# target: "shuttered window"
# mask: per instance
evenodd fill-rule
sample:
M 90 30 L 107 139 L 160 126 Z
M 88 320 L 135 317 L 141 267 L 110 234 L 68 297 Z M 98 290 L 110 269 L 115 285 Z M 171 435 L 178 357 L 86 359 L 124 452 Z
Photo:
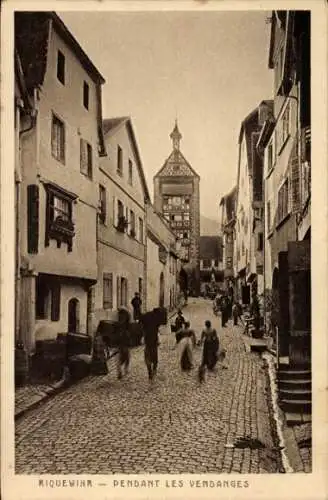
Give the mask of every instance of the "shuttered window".
M 123 277 L 121 279 L 121 306 L 127 306 L 128 287 L 127 279 Z
M 80 139 L 80 172 L 91 179 L 92 177 L 92 148 L 90 144 L 85 140 L 84 139 Z
M 135 215 L 134 211 L 130 210 L 130 216 L 129 220 L 130 228 L 130 236 L 134 238 L 136 237 L 136 228 L 135 219 Z
M 289 211 L 289 207 L 288 188 L 288 178 L 284 183 L 280 189 L 278 193 L 278 201 L 277 222 L 278 224 L 283 221 L 284 218 L 288 215 Z
M 27 239 L 28 253 L 34 254 L 38 253 L 39 231 L 39 187 L 36 185 L 29 185 L 27 188 L 27 225 L 28 223 L 27 232 Z
M 107 203 L 107 199 L 106 188 L 104 187 L 105 186 L 99 185 L 99 201 L 100 209 L 99 218 L 101 223 L 104 224 L 105 224 L 106 220 L 107 210 L 106 211 Z
M 290 200 L 290 207 L 292 212 L 295 213 L 300 209 L 300 168 L 298 152 L 298 142 L 295 138 L 290 158 L 289 163 L 289 177 L 290 187 L 289 192 Z
M 121 289 L 120 282 L 121 284 L 120 278 L 121 277 L 117 276 L 116 283 L 116 299 L 117 307 L 118 309 L 121 305 Z
M 65 128 L 64 124 L 58 117 L 53 114 L 52 117 L 52 124 L 51 143 L 52 155 L 59 161 L 65 164 Z
M 123 203 L 119 200 L 118 201 L 118 205 L 117 203 L 118 211 L 118 219 L 120 219 L 124 217 L 124 207 Z
M 128 177 L 128 181 L 131 186 L 133 185 L 133 165 L 131 160 L 129 158 L 129 168 Z
M 139 218 L 139 240 L 142 244 L 144 241 L 144 226 L 142 218 Z
M 118 145 L 117 152 L 117 173 L 121 176 L 123 176 L 123 152 L 121 147 L 119 146 Z
M 103 276 L 103 309 L 112 309 L 113 307 L 113 277 L 112 273 L 104 273 Z
M 56 283 L 52 285 L 51 290 L 51 320 L 54 321 L 59 321 L 60 317 L 60 293 L 61 289 L 59 283 Z
M 282 117 L 282 145 L 285 143 L 288 138 L 290 134 L 290 106 L 289 102 L 288 102 Z

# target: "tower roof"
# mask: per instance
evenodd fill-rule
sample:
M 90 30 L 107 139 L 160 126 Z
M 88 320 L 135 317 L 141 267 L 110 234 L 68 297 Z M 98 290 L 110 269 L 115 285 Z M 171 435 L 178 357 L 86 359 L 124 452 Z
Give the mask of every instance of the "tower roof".
M 175 120 L 175 125 L 173 130 L 170 135 L 173 142 L 173 150 L 169 156 L 165 161 L 161 168 L 154 177 L 185 177 L 183 176 L 198 177 L 199 179 L 199 176 L 191 166 L 189 162 L 184 157 L 180 150 L 180 141 L 182 137 L 178 127 L 177 120 Z

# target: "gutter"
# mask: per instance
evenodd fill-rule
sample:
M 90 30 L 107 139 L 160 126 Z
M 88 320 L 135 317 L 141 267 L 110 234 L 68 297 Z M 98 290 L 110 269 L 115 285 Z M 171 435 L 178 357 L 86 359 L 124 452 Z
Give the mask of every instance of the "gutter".
M 270 386 L 270 393 L 273 409 L 273 416 L 275 423 L 276 430 L 278 438 L 278 444 L 281 456 L 282 463 L 284 468 L 284 472 L 289 473 L 295 472 L 290 463 L 288 456 L 286 452 L 286 444 L 284 439 L 283 430 L 283 423 L 280 417 L 279 418 L 280 410 L 278 404 L 278 392 L 276 383 L 275 370 L 273 356 L 267 353 L 263 353 L 262 357 L 266 363 L 268 371 L 269 380 Z

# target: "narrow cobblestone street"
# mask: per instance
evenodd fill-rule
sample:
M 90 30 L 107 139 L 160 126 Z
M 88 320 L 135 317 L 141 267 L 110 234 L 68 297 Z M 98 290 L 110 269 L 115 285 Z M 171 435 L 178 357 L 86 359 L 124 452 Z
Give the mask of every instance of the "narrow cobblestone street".
M 16 474 L 46 473 L 56 474 L 75 473 L 101 474 L 122 473 L 244 473 L 277 472 L 281 471 L 280 456 L 272 433 L 269 404 L 267 398 L 267 381 L 263 362 L 258 355 L 246 351 L 240 328 L 233 327 L 221 328 L 219 318 L 214 318 L 211 302 L 192 298 L 184 313 L 199 337 L 205 319 L 211 319 L 219 334 L 221 346 L 227 350 L 225 366 L 219 365 L 216 373 L 208 374 L 205 383 L 199 384 L 196 373 L 202 350 L 197 346 L 195 350 L 195 367 L 189 374 L 181 373 L 178 363 L 174 335 L 169 332 L 169 325 L 161 330 L 159 354 L 159 368 L 157 378 L 151 385 L 147 378 L 142 346 L 133 350 L 130 373 L 122 380 L 116 379 L 115 360 L 109 360 L 109 374 L 105 376 L 90 377 L 49 400 L 44 404 L 28 413 L 16 422 Z M 263 442 L 264 448 L 248 447 L 243 449 L 232 446 L 238 437 L 248 437 Z

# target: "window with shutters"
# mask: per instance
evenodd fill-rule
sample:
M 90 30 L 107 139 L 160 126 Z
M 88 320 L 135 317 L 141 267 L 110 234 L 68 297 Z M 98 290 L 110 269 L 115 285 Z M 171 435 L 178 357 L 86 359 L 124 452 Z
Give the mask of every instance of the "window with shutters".
M 54 321 L 59 321 L 60 317 L 60 305 L 61 293 L 60 283 L 54 283 L 51 288 L 51 320 Z
M 89 85 L 84 80 L 83 85 L 83 105 L 88 111 L 89 107 Z
M 65 126 L 63 121 L 59 119 L 56 115 L 52 114 L 52 119 L 51 144 L 52 153 L 53 157 L 62 163 L 65 163 Z
M 278 94 L 278 92 L 282 83 L 283 73 L 283 69 L 284 51 L 284 47 L 285 46 L 281 45 L 278 51 L 276 60 L 275 64 L 274 73 L 275 89 Z
M 300 165 L 298 149 L 298 142 L 297 137 L 295 137 L 290 157 L 288 166 L 289 172 L 289 185 L 290 209 L 293 213 L 297 213 L 300 208 Z
M 139 218 L 139 240 L 142 244 L 144 240 L 144 226 L 143 219 L 141 218 Z
M 118 144 L 117 151 L 117 173 L 121 176 L 123 176 L 123 153 L 122 149 Z
M 286 179 L 286 180 L 280 189 L 278 193 L 278 202 L 277 219 L 277 223 L 278 225 L 285 219 L 289 212 L 289 208 L 288 187 L 288 179 Z
M 34 254 L 38 253 L 39 235 L 39 189 L 38 185 L 29 185 L 27 188 L 27 248 L 28 253 Z
M 112 309 L 113 307 L 113 274 L 111 273 L 104 273 L 103 276 L 103 309 Z
M 124 207 L 123 203 L 119 200 L 117 200 L 116 203 L 116 212 L 115 217 L 116 215 L 116 221 L 115 226 L 118 231 L 123 233 L 126 231 L 128 224 L 128 209 L 126 206 L 126 216 L 125 214 Z
M 35 295 L 35 311 L 36 319 L 51 319 L 51 321 L 59 321 L 60 317 L 60 305 L 61 291 L 60 284 L 56 281 L 52 281 L 47 277 L 41 274 L 36 277 L 35 286 L 36 284 Z
M 90 144 L 86 141 L 84 139 L 80 139 L 80 172 L 84 175 L 91 179 L 92 179 L 92 148 Z
M 130 210 L 129 225 L 130 223 L 130 236 L 133 238 L 137 237 L 136 236 L 136 224 L 135 215 L 134 211 Z
M 123 203 L 119 200 L 118 201 L 118 206 L 117 204 L 118 210 L 118 218 L 119 220 L 124 217 L 124 207 Z
M 106 224 L 107 209 L 106 211 L 107 205 L 107 199 L 106 188 L 102 185 L 100 183 L 99 188 L 99 219 L 102 224 Z
M 64 86 L 65 82 L 65 57 L 63 53 L 59 50 L 58 49 L 57 56 L 57 78 Z
M 125 307 L 127 306 L 128 294 L 128 283 L 126 278 L 122 277 L 120 279 L 120 306 L 124 306 Z
M 129 158 L 129 168 L 128 177 L 128 181 L 131 186 L 133 185 L 133 165 L 131 160 Z
M 35 285 L 36 283 L 35 304 L 35 311 L 36 319 L 48 319 L 49 315 L 51 300 L 51 291 L 49 285 L 42 275 L 36 277 Z
M 282 118 L 282 142 L 281 146 L 283 146 L 289 137 L 290 135 L 290 103 L 288 102 L 284 111 Z
M 119 276 L 117 276 L 116 281 L 116 303 L 118 309 L 121 305 L 121 281 Z

